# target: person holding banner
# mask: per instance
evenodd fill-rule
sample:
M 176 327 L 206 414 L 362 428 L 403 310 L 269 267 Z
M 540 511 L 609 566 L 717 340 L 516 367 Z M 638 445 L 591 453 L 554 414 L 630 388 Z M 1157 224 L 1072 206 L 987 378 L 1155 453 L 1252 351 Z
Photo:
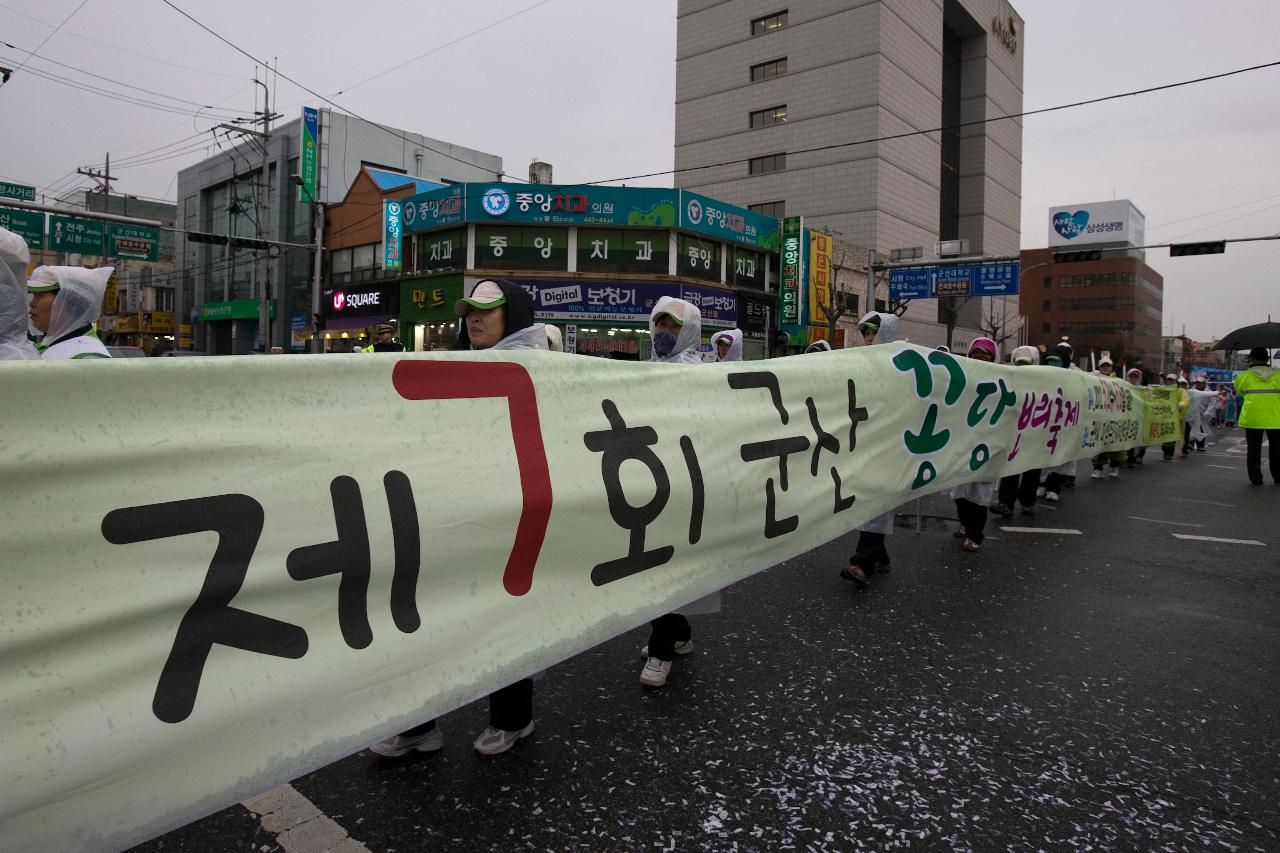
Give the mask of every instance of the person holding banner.
M 890 559 L 885 542 L 886 538 L 892 531 L 895 512 L 890 511 L 868 521 L 858 528 L 860 533 L 855 552 L 849 559 L 848 567 L 840 571 L 840 578 L 852 581 L 861 589 L 869 585 L 868 577 L 878 571 L 887 572 L 891 569 Z M 865 346 L 894 343 L 901 340 L 897 314 L 870 312 L 860 319 L 858 327 Z
M 1198 452 L 1206 452 L 1206 441 L 1210 434 L 1209 425 L 1217 408 L 1219 400 L 1218 392 L 1207 389 L 1207 379 L 1199 374 L 1194 377 L 1193 387 L 1188 390 L 1190 401 L 1188 412 L 1188 421 L 1190 428 L 1188 432 L 1189 444 Z
M 1049 503 L 1058 503 L 1063 487 L 1073 487 L 1076 468 L 1076 460 L 1071 460 L 1048 469 L 1042 485 L 1037 491 L 1037 497 L 1044 497 Z M 1044 365 L 1078 370 L 1073 363 L 1073 349 L 1065 339 L 1047 350 L 1044 355 Z
M 534 322 L 534 304 L 524 289 L 510 281 L 487 279 L 477 283 L 470 296 L 454 302 L 455 314 L 464 320 L 454 349 L 480 350 L 521 349 L 549 349 L 545 325 Z M 488 756 L 505 752 L 534 730 L 532 678 L 524 678 L 489 695 L 489 724 L 473 743 L 474 752 Z M 373 745 L 369 750 L 384 757 L 399 757 L 412 751 L 435 752 L 443 748 L 443 737 L 434 719 Z
M 742 332 L 736 328 L 716 333 L 712 338 L 712 342 L 715 349 L 717 362 L 734 361 L 742 361 Z
M 25 292 L 29 251 L 24 238 L 6 229 L 0 228 L 0 360 L 34 360 L 40 357 L 28 336 L 27 296 Z
M 1092 459 L 1092 479 L 1102 479 L 1104 475 L 1103 470 L 1105 464 L 1109 469 L 1110 478 L 1118 478 L 1120 466 L 1127 461 L 1129 451 L 1113 451 L 1097 454 Z M 1097 363 L 1097 375 L 1107 378 L 1114 378 L 1114 364 L 1109 355 L 1104 355 Z
M 805 354 L 810 354 L 824 352 L 828 352 L 832 350 L 832 348 L 829 342 L 825 340 L 818 340 L 808 345 L 804 351 Z
M 693 602 L 676 612 L 665 614 L 651 621 L 651 631 L 648 643 L 640 651 L 646 659 L 639 678 L 641 684 L 650 688 L 660 688 L 667 682 L 676 656 L 690 654 L 694 648 L 688 616 L 718 612 L 720 608 L 720 592 L 716 591 Z M 701 313 L 698 307 L 682 299 L 665 296 L 659 298 L 651 313 L 650 326 L 652 346 L 650 361 L 675 364 L 702 364 L 698 349 L 701 339 Z
M 28 284 L 30 299 L 29 315 L 32 325 L 45 336 L 37 348 L 42 359 L 84 359 L 111 358 L 110 354 L 95 333 L 93 325 L 101 313 L 103 298 L 114 267 L 87 268 L 64 266 L 42 266 L 35 270 Z
M 982 542 L 994 485 L 991 480 L 966 483 L 952 488 L 951 496 L 954 501 L 960 526 L 952 535 L 963 540 L 961 546 L 967 552 L 979 551 Z M 967 353 L 967 358 L 988 363 L 999 362 L 998 347 L 994 340 L 986 337 L 980 337 L 973 340 Z
M 1163 459 L 1167 462 L 1173 460 L 1175 451 L 1177 447 L 1177 440 L 1162 444 Z M 1177 407 L 1180 414 L 1185 414 L 1189 404 L 1189 397 L 1184 389 L 1179 388 Z M 1180 384 L 1178 376 L 1174 373 L 1169 373 L 1164 378 L 1164 386 L 1169 387 L 1178 387 Z M 1184 435 L 1185 433 L 1185 422 L 1184 424 Z
M 1252 485 L 1262 485 L 1261 450 L 1264 433 L 1269 445 L 1269 469 L 1274 483 L 1280 486 L 1280 371 L 1268 365 L 1267 350 L 1262 347 L 1255 347 L 1249 351 L 1247 369 L 1234 378 L 1234 389 L 1244 398 L 1238 424 L 1245 429 L 1247 449 L 1246 459 L 1248 476 Z
M 1023 516 L 1033 516 L 1036 502 L 1036 493 L 1040 478 L 1040 469 L 1031 469 L 1021 473 L 1005 476 L 999 482 L 995 512 L 1005 518 L 1012 517 L 1015 503 L 1021 504 Z M 1039 364 L 1039 353 L 1034 346 L 1024 345 L 1014 349 L 1011 356 L 1011 363 L 1015 366 L 1033 366 Z
M 1144 460 L 1146 448 L 1145 445 L 1128 449 L 1126 463 L 1126 468 L 1132 468 L 1144 464 Z M 1142 371 L 1139 367 L 1128 368 L 1126 375 L 1126 380 L 1132 385 L 1140 387 L 1143 385 L 1143 376 Z

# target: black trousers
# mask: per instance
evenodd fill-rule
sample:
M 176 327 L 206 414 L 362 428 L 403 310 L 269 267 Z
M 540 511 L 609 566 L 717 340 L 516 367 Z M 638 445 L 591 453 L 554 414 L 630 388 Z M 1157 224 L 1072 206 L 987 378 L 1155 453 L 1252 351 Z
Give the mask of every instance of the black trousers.
M 1182 456 L 1186 457 L 1190 450 L 1192 443 L 1190 436 L 1191 430 L 1190 425 L 1184 422 L 1184 439 L 1182 451 Z
M 687 618 L 681 614 L 669 613 L 651 621 L 651 632 L 649 640 L 649 656 L 665 661 L 671 661 L 675 658 L 674 646 L 691 640 L 691 627 Z
M 494 728 L 506 731 L 520 731 L 533 720 L 533 683 L 531 679 L 522 679 L 489 695 L 489 725 Z
M 1061 493 L 1062 485 L 1069 479 L 1066 475 L 1055 473 L 1050 473 L 1045 478 L 1044 485 L 1047 492 Z
M 858 564 L 868 576 L 875 569 L 877 565 L 888 566 L 890 562 L 889 556 L 885 545 L 886 534 L 861 531 L 854 555 L 851 556 L 849 562 Z
M 998 488 L 998 502 L 1012 508 L 1015 502 L 1020 503 L 1025 507 L 1033 507 L 1036 502 L 1036 491 L 1038 487 L 1041 473 L 1040 469 L 1034 469 L 1018 474 L 1011 475 L 1001 478 Z
M 1145 458 L 1146 446 L 1133 448 L 1128 449 L 1127 463 L 1131 468 L 1140 459 Z
M 1247 451 L 1246 460 L 1248 476 L 1251 482 L 1260 484 L 1264 481 L 1261 468 L 1261 453 L 1264 434 L 1269 444 L 1269 470 L 1274 482 L 1280 483 L 1280 428 L 1245 428 Z
M 960 498 L 955 500 L 958 519 L 965 532 L 965 538 L 969 539 L 979 544 L 984 540 L 984 529 L 988 514 L 988 507 Z

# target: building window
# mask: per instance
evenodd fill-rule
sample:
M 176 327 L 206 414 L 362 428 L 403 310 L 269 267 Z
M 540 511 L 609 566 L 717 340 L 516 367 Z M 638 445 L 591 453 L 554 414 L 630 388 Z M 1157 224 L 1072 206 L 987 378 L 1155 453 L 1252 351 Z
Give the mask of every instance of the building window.
M 785 218 L 785 200 L 780 200 L 753 204 L 749 205 L 749 210 L 771 218 L 781 219 Z
M 783 171 L 786 167 L 786 152 L 749 159 L 749 175 L 760 175 Z
M 1044 289 L 1051 289 L 1053 280 L 1051 276 L 1044 276 L 1043 279 L 1043 285 Z
M 749 125 L 751 129 L 756 129 L 781 124 L 787 122 L 787 108 L 785 104 L 751 112 L 749 116 Z
M 760 82 L 785 75 L 787 71 L 787 57 L 777 59 L 751 66 L 750 75 L 751 82 Z
M 766 34 L 777 30 L 787 26 L 787 10 L 784 10 L 762 17 L 755 19 L 751 22 L 751 32 L 752 36 L 756 36 Z
M 1043 310 L 1047 312 L 1052 310 L 1051 307 L 1051 300 L 1043 300 Z
M 1051 334 L 1051 323 L 1045 321 L 1042 325 L 1042 334 L 1048 335 Z

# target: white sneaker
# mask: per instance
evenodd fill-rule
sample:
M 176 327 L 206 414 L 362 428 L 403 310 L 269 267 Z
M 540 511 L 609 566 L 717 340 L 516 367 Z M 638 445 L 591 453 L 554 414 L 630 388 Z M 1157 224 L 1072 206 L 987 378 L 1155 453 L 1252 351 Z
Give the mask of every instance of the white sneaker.
M 1091 479 L 1102 479 L 1104 475 L 1101 469 L 1094 469 L 1090 476 Z
M 1044 498 L 1046 495 L 1046 488 L 1043 486 L 1039 486 L 1036 491 L 1036 498 Z
M 1046 500 L 1051 503 L 1055 503 L 1059 501 L 1059 496 L 1057 492 L 1047 491 L 1045 495 Z
M 1119 470 L 1116 468 L 1112 468 L 1110 471 L 1110 478 L 1118 478 L 1119 474 Z
M 692 639 L 687 641 L 676 643 L 673 649 L 677 655 L 686 655 L 691 653 L 694 649 Z M 647 645 L 640 649 L 640 656 L 647 658 L 649 657 L 649 646 Z
M 400 757 L 412 751 L 427 753 L 440 751 L 443 746 L 443 734 L 441 728 L 437 727 L 423 734 L 409 737 L 400 734 L 379 742 L 369 747 L 369 751 L 377 755 L 388 757 Z
M 656 688 L 665 685 L 672 667 L 672 661 L 663 661 L 654 657 L 649 657 L 640 675 L 640 684 Z
M 535 726 L 535 721 L 531 720 L 527 726 L 517 731 L 507 731 L 488 726 L 484 730 L 477 738 L 473 745 L 475 752 L 484 755 L 496 755 L 508 751 L 519 740 L 531 734 Z

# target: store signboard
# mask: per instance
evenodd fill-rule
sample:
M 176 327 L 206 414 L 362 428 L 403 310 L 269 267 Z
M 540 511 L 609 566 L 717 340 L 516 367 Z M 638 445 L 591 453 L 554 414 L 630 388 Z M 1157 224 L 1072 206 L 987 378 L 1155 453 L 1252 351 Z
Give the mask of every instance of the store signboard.
M 729 242 L 742 244 L 770 251 L 776 251 L 778 246 L 778 220 L 749 210 L 731 205 L 709 197 L 687 191 L 680 191 L 681 217 L 679 227 Z
M 659 282 L 646 283 L 576 280 L 516 279 L 516 283 L 523 287 L 534 301 L 535 315 L 539 320 L 554 320 L 646 323 L 658 299 L 663 296 L 681 298 L 699 307 L 704 327 L 731 328 L 737 326 L 737 296 L 733 291 L 687 284 Z
M 43 249 L 44 237 L 44 223 L 45 215 L 37 211 L 30 211 L 7 208 L 0 208 L 0 226 L 21 236 L 26 242 L 29 248 L 36 249 Z
M 424 323 L 451 322 L 457 319 L 453 310 L 454 303 L 463 296 L 463 281 L 461 275 L 445 275 L 400 280 L 400 320 L 405 323 Z
M 394 315 L 398 313 L 399 306 L 400 284 L 397 280 L 368 285 L 358 284 L 331 286 L 322 290 L 320 312 L 322 317 L 357 317 Z
M 805 262 L 803 217 L 788 217 L 783 220 L 782 229 L 780 272 L 780 292 L 781 296 L 780 325 L 787 326 L 803 326 L 804 305 L 802 300 L 805 278 Z
M 400 202 L 387 199 L 384 203 L 383 227 L 382 240 L 384 248 L 383 268 L 388 271 L 398 271 L 402 269 L 402 210 Z
M 100 256 L 105 255 L 106 223 L 100 220 L 85 219 L 59 215 L 49 215 L 49 249 L 56 252 L 75 253 Z
M 316 108 L 304 107 L 302 113 L 302 131 L 300 137 L 299 165 L 301 181 L 299 189 L 299 200 L 305 203 L 317 202 L 318 168 L 318 154 L 319 114 Z
M 825 325 L 828 321 L 828 311 L 833 311 L 834 307 L 831 302 L 832 278 L 832 257 L 833 241 L 831 235 L 816 231 L 809 231 L 809 267 L 808 274 L 810 323 Z
M 224 302 L 204 303 L 199 308 L 198 320 L 203 321 L 214 321 L 240 319 L 258 319 L 260 315 L 260 301 L 251 299 L 243 299 Z M 274 299 L 269 302 L 270 316 L 274 317 L 276 304 Z

